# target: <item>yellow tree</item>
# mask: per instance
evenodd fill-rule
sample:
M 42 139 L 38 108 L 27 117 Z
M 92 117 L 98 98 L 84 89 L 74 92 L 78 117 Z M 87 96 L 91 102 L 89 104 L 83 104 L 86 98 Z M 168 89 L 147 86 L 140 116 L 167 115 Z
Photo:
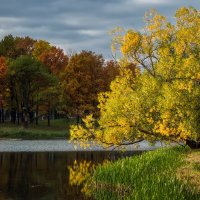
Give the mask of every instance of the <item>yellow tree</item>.
M 91 115 L 85 119 L 85 126 L 72 126 L 71 131 L 71 139 L 75 141 L 79 140 L 84 146 L 90 140 L 107 145 L 122 145 L 136 143 L 144 139 L 150 141 L 160 140 L 185 141 L 191 139 L 196 141 L 200 141 L 200 89 L 199 85 L 200 79 L 200 12 L 193 8 L 181 8 L 175 13 L 176 24 L 169 23 L 166 18 L 153 10 L 145 16 L 146 25 L 143 32 L 139 32 L 134 30 L 129 30 L 123 34 L 114 32 L 113 44 L 118 47 L 122 54 L 120 65 L 121 69 L 121 76 L 111 83 L 111 92 L 104 93 L 99 96 L 100 119 L 96 122 Z M 134 63 L 141 69 L 141 73 L 136 72 L 134 77 L 132 71 L 126 68 L 127 63 Z
M 39 58 L 41 55 L 42 54 L 51 50 L 52 47 L 50 46 L 52 45 L 48 44 L 50 43 L 44 40 L 40 40 L 38 42 L 37 40 L 34 44 L 34 47 L 32 48 L 34 48 L 32 52 L 32 55 L 39 59 Z

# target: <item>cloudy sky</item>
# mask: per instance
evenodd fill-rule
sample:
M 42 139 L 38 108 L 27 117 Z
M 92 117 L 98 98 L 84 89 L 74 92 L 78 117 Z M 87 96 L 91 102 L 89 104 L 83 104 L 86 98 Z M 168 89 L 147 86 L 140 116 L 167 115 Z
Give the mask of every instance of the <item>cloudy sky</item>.
M 151 8 L 156 8 L 158 11 L 167 16 L 170 21 L 172 21 L 174 12 L 181 6 L 192 6 L 200 10 L 200 0 L 0 0 L 0 40 L 7 34 L 12 34 L 15 36 L 29 36 L 38 39 L 44 39 L 55 45 L 59 46 L 67 52 L 71 50 L 79 51 L 84 49 L 94 51 L 98 53 L 102 53 L 107 59 L 111 58 L 110 42 L 111 38 L 108 33 L 114 28 L 118 26 L 124 27 L 126 29 L 131 28 L 140 29 L 143 24 L 143 18 L 145 11 L 147 11 Z

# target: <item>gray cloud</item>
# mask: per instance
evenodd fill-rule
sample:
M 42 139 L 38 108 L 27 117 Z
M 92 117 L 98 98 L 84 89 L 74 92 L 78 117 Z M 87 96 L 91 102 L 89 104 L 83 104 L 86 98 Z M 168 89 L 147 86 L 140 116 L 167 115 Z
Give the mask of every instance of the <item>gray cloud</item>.
M 198 9 L 200 8 L 200 0 L 138 0 L 55 0 L 1 0 L 0 13 L 0 38 L 3 38 L 5 35 L 10 34 L 21 36 L 29 35 L 31 37 L 38 39 L 44 39 L 66 50 L 71 49 L 78 51 L 85 49 L 94 51 L 98 53 L 102 53 L 107 58 L 111 58 L 110 43 L 111 39 L 108 32 L 117 26 L 121 26 L 127 29 L 133 27 L 137 29 L 141 28 L 143 24 L 143 17 L 145 12 L 151 8 L 155 8 L 163 14 L 169 17 L 169 20 L 173 20 L 172 16 L 179 7 L 184 6 L 192 6 Z

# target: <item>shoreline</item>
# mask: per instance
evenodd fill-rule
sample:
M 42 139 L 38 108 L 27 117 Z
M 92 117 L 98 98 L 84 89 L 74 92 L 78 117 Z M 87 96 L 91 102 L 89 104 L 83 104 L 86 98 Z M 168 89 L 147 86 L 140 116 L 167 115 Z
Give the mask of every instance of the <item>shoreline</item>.
M 64 139 L 57 139 L 51 140 L 47 139 L 39 140 L 30 140 L 10 139 L 0 140 L 0 141 L 0 153 L 7 152 L 78 152 L 83 151 L 81 152 L 94 151 L 119 151 L 119 149 L 106 148 L 106 149 L 100 146 L 96 145 L 91 145 L 91 147 L 86 149 L 84 149 L 79 146 L 75 149 L 73 144 L 68 141 L 70 140 Z M 130 151 L 134 152 L 141 151 L 146 151 L 153 150 L 166 146 L 160 142 L 156 142 L 155 146 L 151 146 L 145 141 L 139 143 L 141 147 L 137 148 L 133 145 L 128 145 L 126 151 Z

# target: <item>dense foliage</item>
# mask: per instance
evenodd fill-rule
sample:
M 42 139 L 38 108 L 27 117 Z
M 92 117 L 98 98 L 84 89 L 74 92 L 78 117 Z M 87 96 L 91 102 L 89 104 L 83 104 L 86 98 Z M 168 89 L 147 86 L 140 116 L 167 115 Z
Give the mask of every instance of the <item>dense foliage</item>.
M 38 118 L 41 116 L 48 118 L 48 125 L 50 125 L 50 119 L 55 116 L 55 113 L 59 113 L 65 116 L 75 116 L 82 117 L 87 113 L 98 113 L 97 102 L 97 93 L 108 90 L 110 83 L 119 73 L 118 67 L 117 63 L 113 61 L 107 62 L 103 59 L 102 55 L 98 55 L 92 52 L 87 51 L 83 51 L 70 56 L 66 55 L 63 50 L 55 46 L 52 46 L 49 42 L 42 40 L 35 40 L 29 37 L 15 37 L 11 35 L 6 35 L 0 42 L 0 122 L 5 122 L 5 114 L 7 118 L 11 118 L 11 122 L 20 124 L 22 122 L 25 128 L 34 121 L 38 124 Z
M 75 143 L 78 139 L 83 146 L 89 146 L 88 141 L 93 141 L 108 146 L 117 145 L 133 144 L 145 139 L 151 142 L 158 140 L 185 141 L 188 139 L 192 139 L 196 141 L 200 140 L 200 53 L 200 12 L 192 8 L 181 8 L 175 13 L 176 24 L 169 23 L 166 18 L 153 10 L 145 16 L 146 25 L 143 31 L 139 32 L 132 29 L 124 33 L 117 29 L 118 32 L 114 31 L 113 45 L 115 50 L 119 49 L 122 55 L 120 62 L 121 74 L 111 84 L 111 91 L 100 94 L 99 98 L 100 118 L 96 122 L 91 114 L 85 118 L 83 126 L 72 126 L 71 131 L 71 138 Z M 127 68 L 130 63 L 134 63 L 136 67 L 134 71 Z

